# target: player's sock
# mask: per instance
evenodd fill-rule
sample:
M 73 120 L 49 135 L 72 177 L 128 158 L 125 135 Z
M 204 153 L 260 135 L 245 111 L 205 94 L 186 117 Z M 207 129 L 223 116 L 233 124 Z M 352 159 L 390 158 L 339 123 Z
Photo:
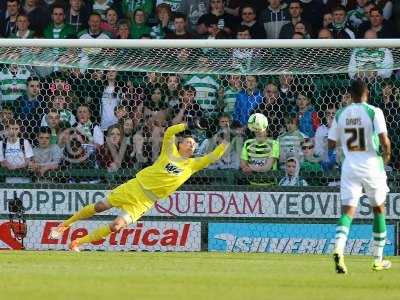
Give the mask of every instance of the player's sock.
M 84 207 L 73 215 L 70 218 L 63 222 L 64 227 L 68 227 L 75 222 L 79 220 L 90 218 L 92 216 L 96 213 L 95 208 L 95 204 L 91 204 Z
M 336 228 L 335 243 L 335 253 L 342 254 L 344 254 L 344 251 L 349 231 L 352 222 L 352 218 L 348 215 L 346 214 L 342 214 L 342 215 L 338 221 Z
M 375 214 L 374 216 L 373 231 L 373 254 L 375 262 L 381 262 L 383 258 L 383 251 L 386 241 L 386 227 L 385 216 L 382 212 L 381 214 Z
M 111 233 L 111 229 L 110 229 L 109 225 L 104 225 L 94 230 L 94 231 L 87 235 L 81 238 L 77 239 L 77 243 L 79 247 L 80 245 L 93 242 L 98 241 L 107 236 Z

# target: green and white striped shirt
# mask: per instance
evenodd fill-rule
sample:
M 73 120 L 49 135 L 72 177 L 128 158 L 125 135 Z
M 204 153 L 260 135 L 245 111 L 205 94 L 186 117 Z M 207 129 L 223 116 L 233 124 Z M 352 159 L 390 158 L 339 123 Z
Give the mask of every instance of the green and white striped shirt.
M 12 73 L 9 68 L 4 68 L 0 73 L 0 84 L 1 98 L 0 98 L 2 102 L 10 102 L 14 101 L 19 97 L 23 95 L 27 88 L 27 84 L 26 80 L 30 77 L 30 72 L 26 68 L 22 67 L 16 67 L 18 68 L 16 73 Z
M 235 106 L 236 98 L 237 94 L 241 91 L 237 90 L 232 89 L 234 88 L 229 87 L 224 90 L 223 102 L 224 104 L 224 112 L 228 113 L 231 115 L 233 114 Z
M 194 87 L 196 91 L 196 95 L 195 99 L 202 109 L 204 109 L 205 113 L 209 116 L 215 115 L 217 113 L 218 101 L 218 91 L 220 87 L 219 83 L 217 82 L 216 78 L 210 75 L 193 75 L 186 80 L 185 84 L 190 85 Z

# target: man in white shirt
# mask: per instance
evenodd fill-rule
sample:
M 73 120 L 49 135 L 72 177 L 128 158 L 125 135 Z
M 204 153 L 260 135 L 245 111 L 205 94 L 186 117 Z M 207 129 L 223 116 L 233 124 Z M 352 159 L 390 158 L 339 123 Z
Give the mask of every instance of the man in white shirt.
M 7 129 L 7 136 L 4 140 L 0 141 L 0 165 L 4 168 L 11 171 L 16 170 L 26 169 L 30 161 L 33 156 L 32 148 L 28 140 L 19 137 L 20 133 L 20 125 L 13 119 L 8 122 L 6 129 Z M 13 177 L 7 177 L 5 182 L 12 183 L 27 183 L 31 181 L 29 178 Z
M 328 135 L 328 145 L 329 151 L 334 151 L 337 141 L 342 148 L 345 156 L 341 174 L 341 188 L 342 214 L 336 227 L 335 248 L 333 256 L 337 273 L 342 274 L 348 273 L 344 260 L 344 251 L 351 223 L 356 211 L 359 200 L 364 190 L 373 209 L 374 214 L 373 235 L 373 250 L 374 262 L 371 270 L 377 271 L 391 268 L 391 262 L 383 259 L 383 251 L 386 241 L 386 228 L 384 210 L 384 205 L 388 191 L 387 180 L 384 164 L 389 163 L 391 152 L 391 145 L 387 133 L 386 125 L 382 110 L 367 103 L 369 93 L 366 84 L 359 79 L 351 83 L 350 91 L 352 98 L 352 103 L 337 112 Z M 381 145 L 382 153 L 378 150 Z

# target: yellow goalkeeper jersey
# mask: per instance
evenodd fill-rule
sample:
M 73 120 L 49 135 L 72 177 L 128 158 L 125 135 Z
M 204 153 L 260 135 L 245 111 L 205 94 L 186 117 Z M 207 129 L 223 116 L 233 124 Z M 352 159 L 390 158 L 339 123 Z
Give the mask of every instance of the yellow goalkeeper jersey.
M 212 152 L 204 156 L 195 158 L 183 158 L 179 153 L 175 141 L 175 135 L 187 129 L 186 124 L 178 124 L 168 128 L 165 132 L 161 152 L 159 158 L 150 166 L 137 173 L 136 177 L 141 186 L 145 189 L 150 191 L 158 198 L 165 198 L 174 192 L 187 180 L 196 172 L 206 167 L 210 164 L 221 158 L 224 153 L 227 146 L 223 144 L 221 144 L 215 148 Z

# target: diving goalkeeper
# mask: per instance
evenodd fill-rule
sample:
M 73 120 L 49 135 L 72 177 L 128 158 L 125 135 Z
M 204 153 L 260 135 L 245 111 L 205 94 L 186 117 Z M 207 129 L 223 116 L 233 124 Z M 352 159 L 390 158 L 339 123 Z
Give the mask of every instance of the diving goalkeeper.
M 132 223 L 137 221 L 141 216 L 151 208 L 157 200 L 165 198 L 173 193 L 187 180 L 196 172 L 206 167 L 210 164 L 218 160 L 224 153 L 228 145 L 226 140 L 218 146 L 210 153 L 204 156 L 196 158 L 192 158 L 196 145 L 194 138 L 190 135 L 183 135 L 179 138 L 176 145 L 175 135 L 188 129 L 201 128 L 200 122 L 194 122 L 188 128 L 188 124 L 179 124 L 169 127 L 165 132 L 160 155 L 153 165 L 145 168 L 137 173 L 136 177 L 119 186 L 112 190 L 105 200 L 84 207 L 68 219 L 52 230 L 50 236 L 53 238 L 60 238 L 63 232 L 76 221 L 89 218 L 96 214 L 107 210 L 113 207 L 119 208 L 122 212 L 112 223 L 99 227 L 84 237 L 73 240 L 69 246 L 70 250 L 79 252 L 79 248 L 81 245 L 100 240 L 113 232 L 116 232 Z

